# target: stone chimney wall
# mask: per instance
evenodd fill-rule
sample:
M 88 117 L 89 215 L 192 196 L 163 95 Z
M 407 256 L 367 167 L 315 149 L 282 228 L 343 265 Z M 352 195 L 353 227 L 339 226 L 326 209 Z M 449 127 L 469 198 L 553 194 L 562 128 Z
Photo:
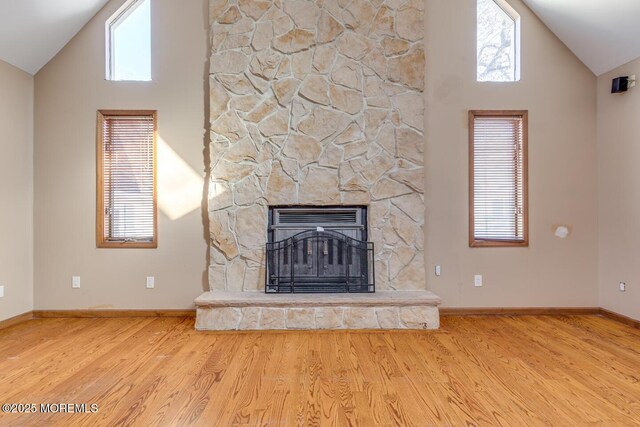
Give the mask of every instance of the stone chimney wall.
M 369 209 L 369 235 L 375 246 L 376 289 L 383 290 L 426 289 L 424 262 L 424 100 L 425 56 L 423 42 L 423 0 L 210 0 L 211 45 L 210 70 L 210 155 L 209 212 L 211 243 L 209 281 L 211 290 L 263 291 L 268 205 L 367 205 Z

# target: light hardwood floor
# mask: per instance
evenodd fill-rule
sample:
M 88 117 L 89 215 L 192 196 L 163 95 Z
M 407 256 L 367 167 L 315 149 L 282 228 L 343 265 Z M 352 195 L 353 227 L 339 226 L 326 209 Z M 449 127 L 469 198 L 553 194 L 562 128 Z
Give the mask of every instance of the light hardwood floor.
M 440 331 L 398 332 L 266 332 L 220 333 L 193 331 L 193 318 L 45 319 L 34 320 L 0 331 L 0 403 L 97 403 L 100 409 L 94 414 L 0 414 L 0 425 L 102 425 L 309 426 L 328 425 L 351 426 L 445 426 L 484 425 L 525 426 L 640 425 L 640 330 L 596 316 L 527 316 L 519 317 L 446 317 Z

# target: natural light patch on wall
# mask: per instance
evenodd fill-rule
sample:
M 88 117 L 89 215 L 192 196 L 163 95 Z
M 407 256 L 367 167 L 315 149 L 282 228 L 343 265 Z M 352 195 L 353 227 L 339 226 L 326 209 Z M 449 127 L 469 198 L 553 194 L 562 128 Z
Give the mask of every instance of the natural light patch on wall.
M 177 220 L 193 211 L 200 209 L 202 203 L 204 183 L 204 178 L 192 168 L 159 136 L 157 145 L 158 155 L 158 203 L 161 210 L 170 220 Z
M 481 82 L 511 82 L 520 80 L 520 16 L 505 0 L 477 0 L 477 80 Z
M 138 81 L 151 81 L 151 0 L 129 0 L 106 22 L 107 80 Z

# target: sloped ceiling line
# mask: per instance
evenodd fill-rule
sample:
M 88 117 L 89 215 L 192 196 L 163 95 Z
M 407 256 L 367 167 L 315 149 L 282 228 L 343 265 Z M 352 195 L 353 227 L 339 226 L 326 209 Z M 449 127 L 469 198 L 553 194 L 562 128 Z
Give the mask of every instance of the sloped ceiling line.
M 640 0 L 522 0 L 597 76 L 640 57 Z M 35 74 L 62 49 L 75 34 L 106 4 L 108 0 L 0 0 L 0 59 L 18 67 L 31 74 Z
M 0 59 L 13 65 L 31 74 L 35 74 L 61 50 L 94 15 L 106 4 L 108 0 L 0 0 Z
M 600 75 L 640 57 L 640 0 L 523 0 L 526 5 L 543 21 L 551 31 L 555 33 L 594 74 Z

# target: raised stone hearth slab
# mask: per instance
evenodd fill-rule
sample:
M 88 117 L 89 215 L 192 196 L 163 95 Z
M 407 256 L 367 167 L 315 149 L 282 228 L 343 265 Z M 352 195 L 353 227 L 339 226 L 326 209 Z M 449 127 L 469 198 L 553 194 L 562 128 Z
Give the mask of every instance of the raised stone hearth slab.
M 268 294 L 257 292 L 235 292 L 214 291 L 203 294 L 194 301 L 197 307 L 196 330 L 279 330 L 290 329 L 295 330 L 336 329 L 439 329 L 439 310 L 440 298 L 429 291 L 391 291 L 366 294 Z

